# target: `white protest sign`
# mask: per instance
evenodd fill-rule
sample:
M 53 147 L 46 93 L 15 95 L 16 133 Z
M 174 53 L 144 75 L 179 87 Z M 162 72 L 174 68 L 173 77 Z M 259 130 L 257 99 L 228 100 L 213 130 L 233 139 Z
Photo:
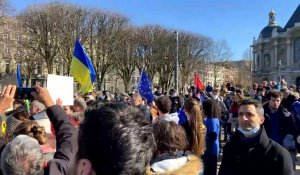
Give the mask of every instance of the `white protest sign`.
M 73 105 L 74 99 L 73 88 L 73 84 L 74 80 L 73 77 L 64 76 L 60 76 L 56 75 L 48 74 L 47 79 L 47 88 L 53 100 L 55 101 L 59 98 L 63 101 L 63 105 Z

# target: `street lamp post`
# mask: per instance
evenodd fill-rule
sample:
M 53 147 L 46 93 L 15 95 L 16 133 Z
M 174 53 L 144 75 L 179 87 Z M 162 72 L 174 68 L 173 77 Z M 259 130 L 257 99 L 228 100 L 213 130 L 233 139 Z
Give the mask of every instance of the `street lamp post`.
M 281 60 L 279 60 L 278 63 L 278 69 L 279 67 L 278 71 L 279 79 L 279 84 L 281 81 Z
M 176 32 L 176 56 L 175 71 L 174 82 L 176 91 L 178 92 L 178 71 L 179 63 L 179 59 L 178 55 L 179 57 L 178 51 L 179 53 L 179 33 L 178 31 L 174 31 Z

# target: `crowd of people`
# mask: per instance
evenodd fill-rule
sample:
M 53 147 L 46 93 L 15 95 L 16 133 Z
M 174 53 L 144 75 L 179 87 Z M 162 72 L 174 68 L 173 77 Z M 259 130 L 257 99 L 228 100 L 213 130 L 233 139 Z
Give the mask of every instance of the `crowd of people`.
M 74 174 L 83 174 L 87 175 L 100 174 L 129 174 L 154 175 L 158 174 L 199 175 L 263 175 L 267 174 L 278 175 L 294 175 L 296 156 L 300 148 L 300 107 L 299 94 L 295 86 L 290 86 L 284 81 L 278 84 L 264 81 L 260 84 L 255 83 L 249 91 L 242 90 L 229 83 L 218 88 L 208 84 L 204 91 L 191 86 L 187 95 L 178 94 L 173 88 L 168 93 L 163 93 L 158 90 L 153 93 L 155 99 L 150 103 L 137 92 L 130 94 L 117 94 L 113 95 L 105 91 L 98 95 L 88 94 L 82 95 L 74 93 L 74 105 L 63 106 L 61 99 L 51 99 L 47 89 L 38 85 L 34 86 L 37 91 L 32 93 L 34 99 L 29 105 L 27 100 L 20 100 L 14 99 L 17 86 L 11 85 L 5 86 L 0 95 L 0 111 L 2 122 L 2 129 L 0 149 L 1 159 L 1 174 L 7 175 Z M 218 170 L 217 163 L 221 159 L 221 165 Z M 223 149 L 221 146 L 221 141 L 226 143 Z

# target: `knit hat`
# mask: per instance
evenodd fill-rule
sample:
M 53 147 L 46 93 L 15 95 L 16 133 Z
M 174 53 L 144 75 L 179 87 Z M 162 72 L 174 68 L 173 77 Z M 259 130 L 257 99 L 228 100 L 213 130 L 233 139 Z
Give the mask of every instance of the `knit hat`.
M 84 113 L 82 112 L 75 112 L 71 114 L 70 117 L 72 117 L 76 119 L 77 120 L 82 122 L 84 118 Z
M 78 106 L 85 110 L 86 110 L 87 106 L 87 105 L 84 99 L 80 97 L 78 99 L 77 97 L 74 101 L 74 106 Z
M 46 109 L 45 105 L 36 100 L 34 100 L 31 104 L 31 106 L 35 106 L 40 109 L 38 110 L 41 111 L 42 111 Z
M 17 119 L 12 115 L 11 115 L 7 117 L 6 122 L 6 133 L 13 133 L 17 126 L 22 123 L 22 121 Z

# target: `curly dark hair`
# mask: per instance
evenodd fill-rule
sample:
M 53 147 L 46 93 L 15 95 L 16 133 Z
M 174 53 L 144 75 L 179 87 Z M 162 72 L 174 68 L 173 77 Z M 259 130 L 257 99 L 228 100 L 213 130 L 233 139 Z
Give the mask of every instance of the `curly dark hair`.
M 110 175 L 119 174 L 145 174 L 147 165 L 149 165 L 152 155 L 156 147 L 152 127 L 145 117 L 143 112 L 136 108 L 120 102 L 109 102 L 104 104 L 100 102 L 98 103 L 94 103 L 86 110 L 84 119 L 79 128 L 78 139 L 78 151 L 76 155 L 76 160 L 85 159 L 89 159 L 96 174 Z
M 169 113 L 170 112 L 172 103 L 169 97 L 164 95 L 165 96 L 161 96 L 155 101 L 156 107 L 157 105 L 158 110 L 165 114 L 165 113 Z

